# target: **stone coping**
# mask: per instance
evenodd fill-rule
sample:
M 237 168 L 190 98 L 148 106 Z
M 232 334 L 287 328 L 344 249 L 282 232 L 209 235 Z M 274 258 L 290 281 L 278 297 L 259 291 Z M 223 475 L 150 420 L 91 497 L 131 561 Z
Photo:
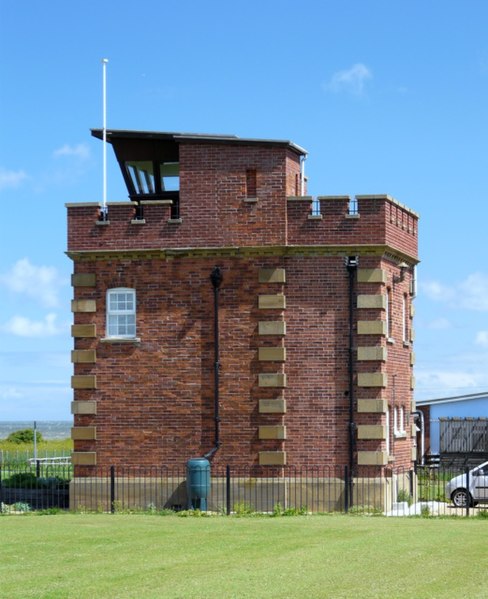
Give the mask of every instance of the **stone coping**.
M 420 217 L 419 213 L 418 213 L 411 209 L 407 206 L 401 203 L 393 197 L 387 194 L 371 194 L 367 195 L 356 195 L 355 198 L 359 201 L 363 199 L 368 200 L 385 200 L 399 207 L 414 216 L 418 218 Z
M 325 255 L 346 257 L 355 254 L 366 256 L 387 256 L 395 260 L 404 261 L 414 265 L 420 263 L 418 258 L 385 244 L 322 245 L 315 245 L 239 246 L 205 247 L 163 248 L 132 248 L 108 250 L 67 250 L 66 255 L 72 259 L 109 259 L 119 256 L 143 256 L 148 255 L 161 258 L 185 257 L 189 256 L 212 257 L 216 256 L 229 257 L 268 256 L 316 256 Z
M 386 200 L 404 210 L 417 218 L 421 215 L 397 200 L 392 196 L 388 194 L 363 194 L 353 196 L 358 200 Z M 80 202 L 78 203 L 65 203 L 65 208 L 90 207 L 101 207 L 104 205 L 99 202 Z M 349 201 L 351 198 L 347 195 L 320 195 L 315 198 L 318 200 L 328 200 L 332 201 L 336 200 Z M 156 201 L 142 200 L 140 204 L 147 205 L 171 205 L 173 200 L 158 200 Z M 301 201 L 312 202 L 314 198 L 308 194 L 304 196 L 287 196 L 287 201 Z M 128 201 L 110 202 L 107 203 L 107 207 L 114 206 L 134 206 L 135 202 Z M 255 200 L 252 197 L 251 201 Z

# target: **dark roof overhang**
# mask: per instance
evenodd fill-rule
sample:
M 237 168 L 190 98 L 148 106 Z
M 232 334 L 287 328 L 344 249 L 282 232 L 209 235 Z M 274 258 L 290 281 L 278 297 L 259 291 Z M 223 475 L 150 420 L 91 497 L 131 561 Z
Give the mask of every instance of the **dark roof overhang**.
M 307 155 L 307 150 L 288 140 L 257 139 L 253 138 L 243 138 L 233 135 L 224 135 L 202 134 L 179 132 L 158 132 L 126 130 L 118 130 L 111 129 L 106 132 L 107 142 L 111 143 L 126 140 L 133 140 L 162 142 L 187 143 L 193 142 L 215 144 L 250 145 L 288 148 L 299 155 Z M 103 129 L 91 129 L 92 135 L 99 139 L 103 140 Z

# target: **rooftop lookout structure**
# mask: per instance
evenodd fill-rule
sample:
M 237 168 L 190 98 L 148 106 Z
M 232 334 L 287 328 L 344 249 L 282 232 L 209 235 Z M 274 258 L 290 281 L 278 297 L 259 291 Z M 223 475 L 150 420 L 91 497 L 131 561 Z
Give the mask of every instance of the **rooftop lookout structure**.
M 171 217 L 174 221 L 180 218 L 179 204 L 180 200 L 180 147 L 184 144 L 193 144 L 245 146 L 268 146 L 290 148 L 300 156 L 306 155 L 305 150 L 288 141 L 242 139 L 232 135 L 215 135 L 203 134 L 109 130 L 107 134 L 107 142 L 111 143 L 129 193 L 129 199 L 136 204 L 136 219 L 143 218 L 143 202 L 167 202 L 171 207 Z M 103 140 L 103 129 L 92 129 L 92 136 Z

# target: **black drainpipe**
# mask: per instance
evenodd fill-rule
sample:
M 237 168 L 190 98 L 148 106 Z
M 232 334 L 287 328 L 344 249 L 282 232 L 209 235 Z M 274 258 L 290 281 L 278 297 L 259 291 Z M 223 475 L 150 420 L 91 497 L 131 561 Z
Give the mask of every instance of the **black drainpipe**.
M 214 447 L 204 455 L 204 458 L 210 459 L 217 452 L 221 445 L 220 438 L 220 426 L 219 403 L 219 371 L 220 367 L 219 356 L 219 289 L 222 283 L 223 277 L 220 267 L 214 267 L 211 273 L 210 278 L 214 292 L 214 418 L 215 428 Z
M 348 433 L 349 465 L 349 472 L 350 480 L 352 480 L 354 465 L 355 432 L 356 428 L 354 420 L 354 327 L 354 303 L 355 277 L 358 266 L 358 256 L 349 256 L 346 260 L 346 265 L 349 276 L 349 322 L 348 377 L 349 412 Z M 352 499 L 352 493 L 349 494 L 350 502 Z

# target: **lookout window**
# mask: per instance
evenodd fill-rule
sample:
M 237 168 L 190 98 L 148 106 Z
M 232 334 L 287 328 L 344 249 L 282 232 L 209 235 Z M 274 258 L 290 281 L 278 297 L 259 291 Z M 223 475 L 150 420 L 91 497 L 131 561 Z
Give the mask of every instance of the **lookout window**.
M 160 173 L 160 185 L 162 191 L 179 191 L 179 163 L 175 162 L 166 162 L 164 163 L 160 163 L 159 167 Z
M 131 200 L 138 202 L 138 218 L 142 218 L 142 210 L 139 200 L 162 200 L 166 199 L 172 201 L 171 212 L 171 218 L 179 218 L 179 189 L 180 185 L 179 172 L 179 162 L 139 161 L 132 161 L 125 161 L 126 179 L 129 189 L 129 193 Z
M 149 195 L 160 194 L 169 191 L 179 191 L 179 163 L 173 162 L 155 163 L 151 161 L 127 161 L 126 168 L 129 175 L 133 190 L 135 195 Z

